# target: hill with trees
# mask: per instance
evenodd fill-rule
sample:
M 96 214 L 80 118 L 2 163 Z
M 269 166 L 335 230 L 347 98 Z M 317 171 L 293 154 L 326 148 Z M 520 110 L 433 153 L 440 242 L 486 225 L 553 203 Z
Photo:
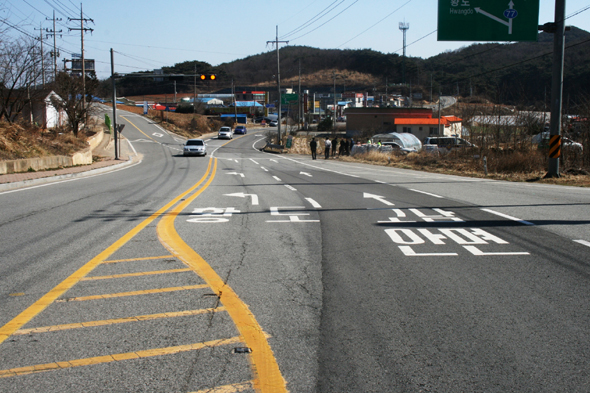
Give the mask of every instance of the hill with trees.
M 540 33 L 538 42 L 498 43 L 473 44 L 425 59 L 414 57 L 404 58 L 396 53 L 387 54 L 369 49 L 353 50 L 321 49 L 303 46 L 285 46 L 280 49 L 281 73 L 281 85 L 285 87 L 298 87 L 300 73 L 302 88 L 317 92 L 332 92 L 336 76 L 336 91 L 364 91 L 384 93 L 387 85 L 388 91 L 408 94 L 410 89 L 414 92 L 421 91 L 427 99 L 432 91 L 436 97 L 439 91 L 445 95 L 456 95 L 465 97 L 476 95 L 498 103 L 544 107 L 550 97 L 552 66 L 553 34 Z M 232 80 L 237 89 L 248 90 L 273 90 L 276 86 L 276 50 L 263 53 L 215 66 L 200 61 L 189 61 L 163 68 L 164 74 L 194 74 L 195 66 L 198 73 L 216 73 L 218 77 L 214 85 L 197 82 L 197 92 L 210 91 L 217 87 L 223 92 L 230 92 Z M 564 99 L 574 105 L 590 92 L 590 33 L 572 26 L 566 33 L 566 47 L 564 85 Z M 174 92 L 171 81 L 176 80 L 178 92 L 193 92 L 194 81 L 192 77 L 166 78 L 158 83 L 151 78 L 136 78 L 129 76 L 118 82 L 118 92 L 122 95 L 161 94 Z

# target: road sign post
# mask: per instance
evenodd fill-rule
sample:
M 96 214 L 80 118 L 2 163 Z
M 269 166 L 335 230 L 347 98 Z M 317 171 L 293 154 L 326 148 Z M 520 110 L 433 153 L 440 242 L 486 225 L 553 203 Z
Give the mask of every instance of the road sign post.
M 536 41 L 538 32 L 539 0 L 439 0 L 438 9 L 438 41 Z

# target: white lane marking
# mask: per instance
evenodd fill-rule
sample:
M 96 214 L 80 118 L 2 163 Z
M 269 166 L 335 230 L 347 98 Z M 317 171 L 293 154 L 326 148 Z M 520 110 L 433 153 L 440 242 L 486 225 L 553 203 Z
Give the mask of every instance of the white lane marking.
M 386 184 L 386 182 L 378 180 L 373 180 L 377 183 L 384 184 Z
M 590 247 L 590 242 L 583 240 L 573 240 L 573 241 L 586 246 Z
M 237 163 L 238 163 L 240 162 L 236 159 L 233 160 Z
M 321 208 L 321 205 L 317 202 L 311 198 L 304 198 L 315 208 Z
M 285 188 L 286 187 L 291 190 L 293 191 L 297 191 L 295 188 L 287 184 L 285 184 Z
M 309 177 L 314 177 L 309 173 L 305 172 L 301 172 L 299 173 Z
M 527 221 L 511 216 L 505 214 L 489 209 L 482 208 L 481 210 L 507 219 L 521 223 L 525 225 L 529 225 L 532 226 L 536 224 Z
M 238 175 L 242 177 L 243 178 L 246 176 L 242 173 L 234 172 L 228 172 L 225 174 L 230 175 Z
M 132 141 L 127 140 L 127 142 L 129 146 L 137 157 L 138 154 L 131 142 Z
M 254 164 L 259 165 L 259 163 L 253 159 L 251 158 L 250 157 L 250 162 L 251 160 Z
M 255 144 L 262 140 L 266 139 L 264 138 L 260 138 L 262 139 L 259 139 L 253 142 L 252 147 L 252 149 L 257 150 L 255 147 Z M 262 136 L 260 135 L 255 135 L 258 136 Z
M 518 255 L 530 255 L 530 253 L 528 252 L 484 252 L 480 250 L 475 246 L 463 246 L 463 247 L 474 255 L 477 256 L 497 256 Z
M 273 176 L 273 178 L 277 181 L 283 181 L 281 179 L 276 176 Z
M 268 168 L 267 170 L 266 168 L 261 166 L 261 169 L 265 171 L 266 172 L 268 172 Z
M 385 197 L 373 194 L 367 193 L 363 193 L 363 198 L 368 198 L 377 200 L 389 206 L 394 206 L 395 204 L 384 199 Z
M 227 196 L 231 196 L 245 198 L 249 195 L 252 199 L 252 205 L 258 205 L 259 203 L 259 199 L 257 195 L 255 194 L 246 194 L 242 192 L 243 193 L 238 193 L 226 194 L 223 195 Z
M 270 159 L 271 162 L 277 163 L 279 162 L 273 159 Z
M 290 218 L 287 220 L 268 220 L 265 222 L 276 222 L 285 223 L 298 222 L 302 223 L 309 222 L 319 222 L 319 220 L 303 220 L 298 217 L 301 216 L 307 216 L 311 215 L 302 211 L 292 211 L 294 210 L 305 209 L 305 207 L 299 206 L 293 207 L 270 207 L 271 212 L 271 216 L 287 216 Z M 286 213 L 281 213 L 278 209 L 287 209 L 290 211 Z
M 429 193 L 427 192 L 414 189 L 410 189 L 408 190 L 420 193 L 434 197 L 438 198 L 442 198 L 444 197 L 435 194 Z
M 208 139 L 204 140 L 204 142 L 208 142 L 212 140 L 211 139 Z
M 158 133 L 156 132 L 151 134 L 156 137 L 161 138 L 164 136 L 162 133 Z
M 409 246 L 398 246 L 399 248 L 405 256 L 458 256 L 458 254 L 456 253 L 417 253 Z

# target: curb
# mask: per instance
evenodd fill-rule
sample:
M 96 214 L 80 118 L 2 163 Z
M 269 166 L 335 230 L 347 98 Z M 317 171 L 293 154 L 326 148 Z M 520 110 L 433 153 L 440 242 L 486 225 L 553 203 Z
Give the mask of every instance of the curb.
M 121 169 L 125 167 L 141 163 L 142 159 L 138 156 L 134 157 L 129 156 L 128 160 L 120 163 L 104 167 L 81 172 L 40 178 L 18 182 L 6 183 L 0 184 L 0 192 L 8 191 L 25 188 L 47 184 L 64 180 L 74 179 L 95 176 L 104 173 Z

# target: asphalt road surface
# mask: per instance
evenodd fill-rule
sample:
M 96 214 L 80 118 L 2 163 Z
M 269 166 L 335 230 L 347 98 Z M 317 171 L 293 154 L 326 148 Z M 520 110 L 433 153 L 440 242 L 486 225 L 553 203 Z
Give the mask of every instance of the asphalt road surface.
M 0 194 L 0 391 L 37 392 L 107 391 L 112 392 L 522 392 L 590 392 L 590 267 L 590 190 L 472 179 L 298 156 L 268 154 L 257 150 L 265 144 L 265 133 L 255 130 L 229 141 L 207 140 L 207 157 L 182 157 L 182 141 L 141 116 L 120 112 L 118 121 L 126 124 L 124 134 L 142 158 L 141 163 L 101 175 Z

